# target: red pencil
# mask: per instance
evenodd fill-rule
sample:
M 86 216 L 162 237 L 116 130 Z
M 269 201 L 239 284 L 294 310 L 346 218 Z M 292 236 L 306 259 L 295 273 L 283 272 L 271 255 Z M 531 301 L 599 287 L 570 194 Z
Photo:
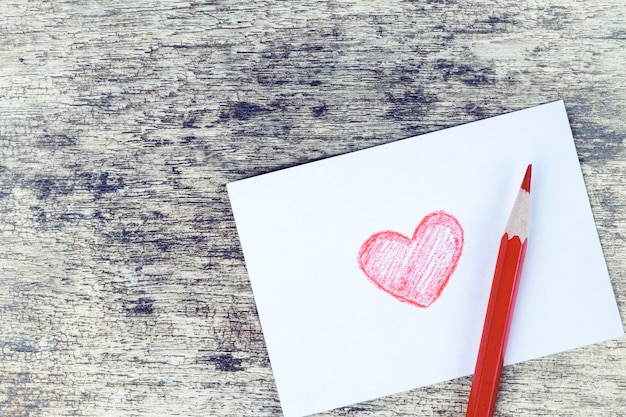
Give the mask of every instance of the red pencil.
M 532 164 L 527 169 L 503 236 L 501 240 L 479 350 L 475 371 L 470 392 L 466 417 L 489 417 L 493 416 L 505 354 L 506 346 L 518 288 L 527 242 L 530 190 Z

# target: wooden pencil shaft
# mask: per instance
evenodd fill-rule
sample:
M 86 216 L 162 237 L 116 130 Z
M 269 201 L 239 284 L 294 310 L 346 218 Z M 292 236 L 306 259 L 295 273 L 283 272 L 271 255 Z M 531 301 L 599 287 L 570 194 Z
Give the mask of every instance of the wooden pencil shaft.
M 519 286 L 519 277 L 521 273 L 521 264 L 519 260 L 523 259 L 526 246 L 526 240 L 522 243 L 517 235 L 510 239 L 506 233 L 502 239 L 491 291 L 473 380 L 466 417 L 487 417 L 493 415 L 496 401 L 513 311 L 514 302 Z

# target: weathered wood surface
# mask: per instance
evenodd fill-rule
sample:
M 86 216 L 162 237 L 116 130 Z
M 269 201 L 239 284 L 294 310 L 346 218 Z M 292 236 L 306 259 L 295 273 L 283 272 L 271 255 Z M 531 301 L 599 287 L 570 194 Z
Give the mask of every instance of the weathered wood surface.
M 580 159 L 622 318 L 626 318 L 626 184 L 626 122 L 626 6 L 623 0 L 577 1 L 354 1 L 87 0 L 4 0 L 0 6 L 0 416 L 281 416 L 281 412 L 225 188 L 230 181 L 562 98 L 568 109 Z M 497 416 L 624 416 L 626 412 L 626 340 L 621 339 L 505 368 Z M 326 416 L 463 416 L 471 378 L 465 378 L 322 414 Z

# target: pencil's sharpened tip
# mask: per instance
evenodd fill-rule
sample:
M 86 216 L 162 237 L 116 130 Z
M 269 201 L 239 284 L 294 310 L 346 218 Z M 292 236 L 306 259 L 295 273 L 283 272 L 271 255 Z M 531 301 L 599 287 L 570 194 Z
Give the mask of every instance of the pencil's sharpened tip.
M 521 189 L 525 190 L 525 191 L 530 193 L 531 178 L 532 170 L 532 164 L 529 164 L 526 171 L 524 178 L 521 185 Z

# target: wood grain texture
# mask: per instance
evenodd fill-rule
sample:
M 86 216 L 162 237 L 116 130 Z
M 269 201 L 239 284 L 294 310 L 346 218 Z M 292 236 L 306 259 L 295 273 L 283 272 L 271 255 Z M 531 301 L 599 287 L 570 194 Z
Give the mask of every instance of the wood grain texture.
M 626 6 L 622 0 L 529 2 L 506 0 L 325 1 L 119 0 L 3 0 L 0 15 L 0 416 L 281 416 L 280 407 L 225 188 L 227 182 L 559 99 L 565 100 L 593 210 L 622 317 L 626 320 L 626 150 L 624 146 L 626 95 Z M 626 416 L 626 340 L 621 339 L 505 368 L 496 416 Z M 325 416 L 463 416 L 471 379 L 464 378 L 321 414 Z

